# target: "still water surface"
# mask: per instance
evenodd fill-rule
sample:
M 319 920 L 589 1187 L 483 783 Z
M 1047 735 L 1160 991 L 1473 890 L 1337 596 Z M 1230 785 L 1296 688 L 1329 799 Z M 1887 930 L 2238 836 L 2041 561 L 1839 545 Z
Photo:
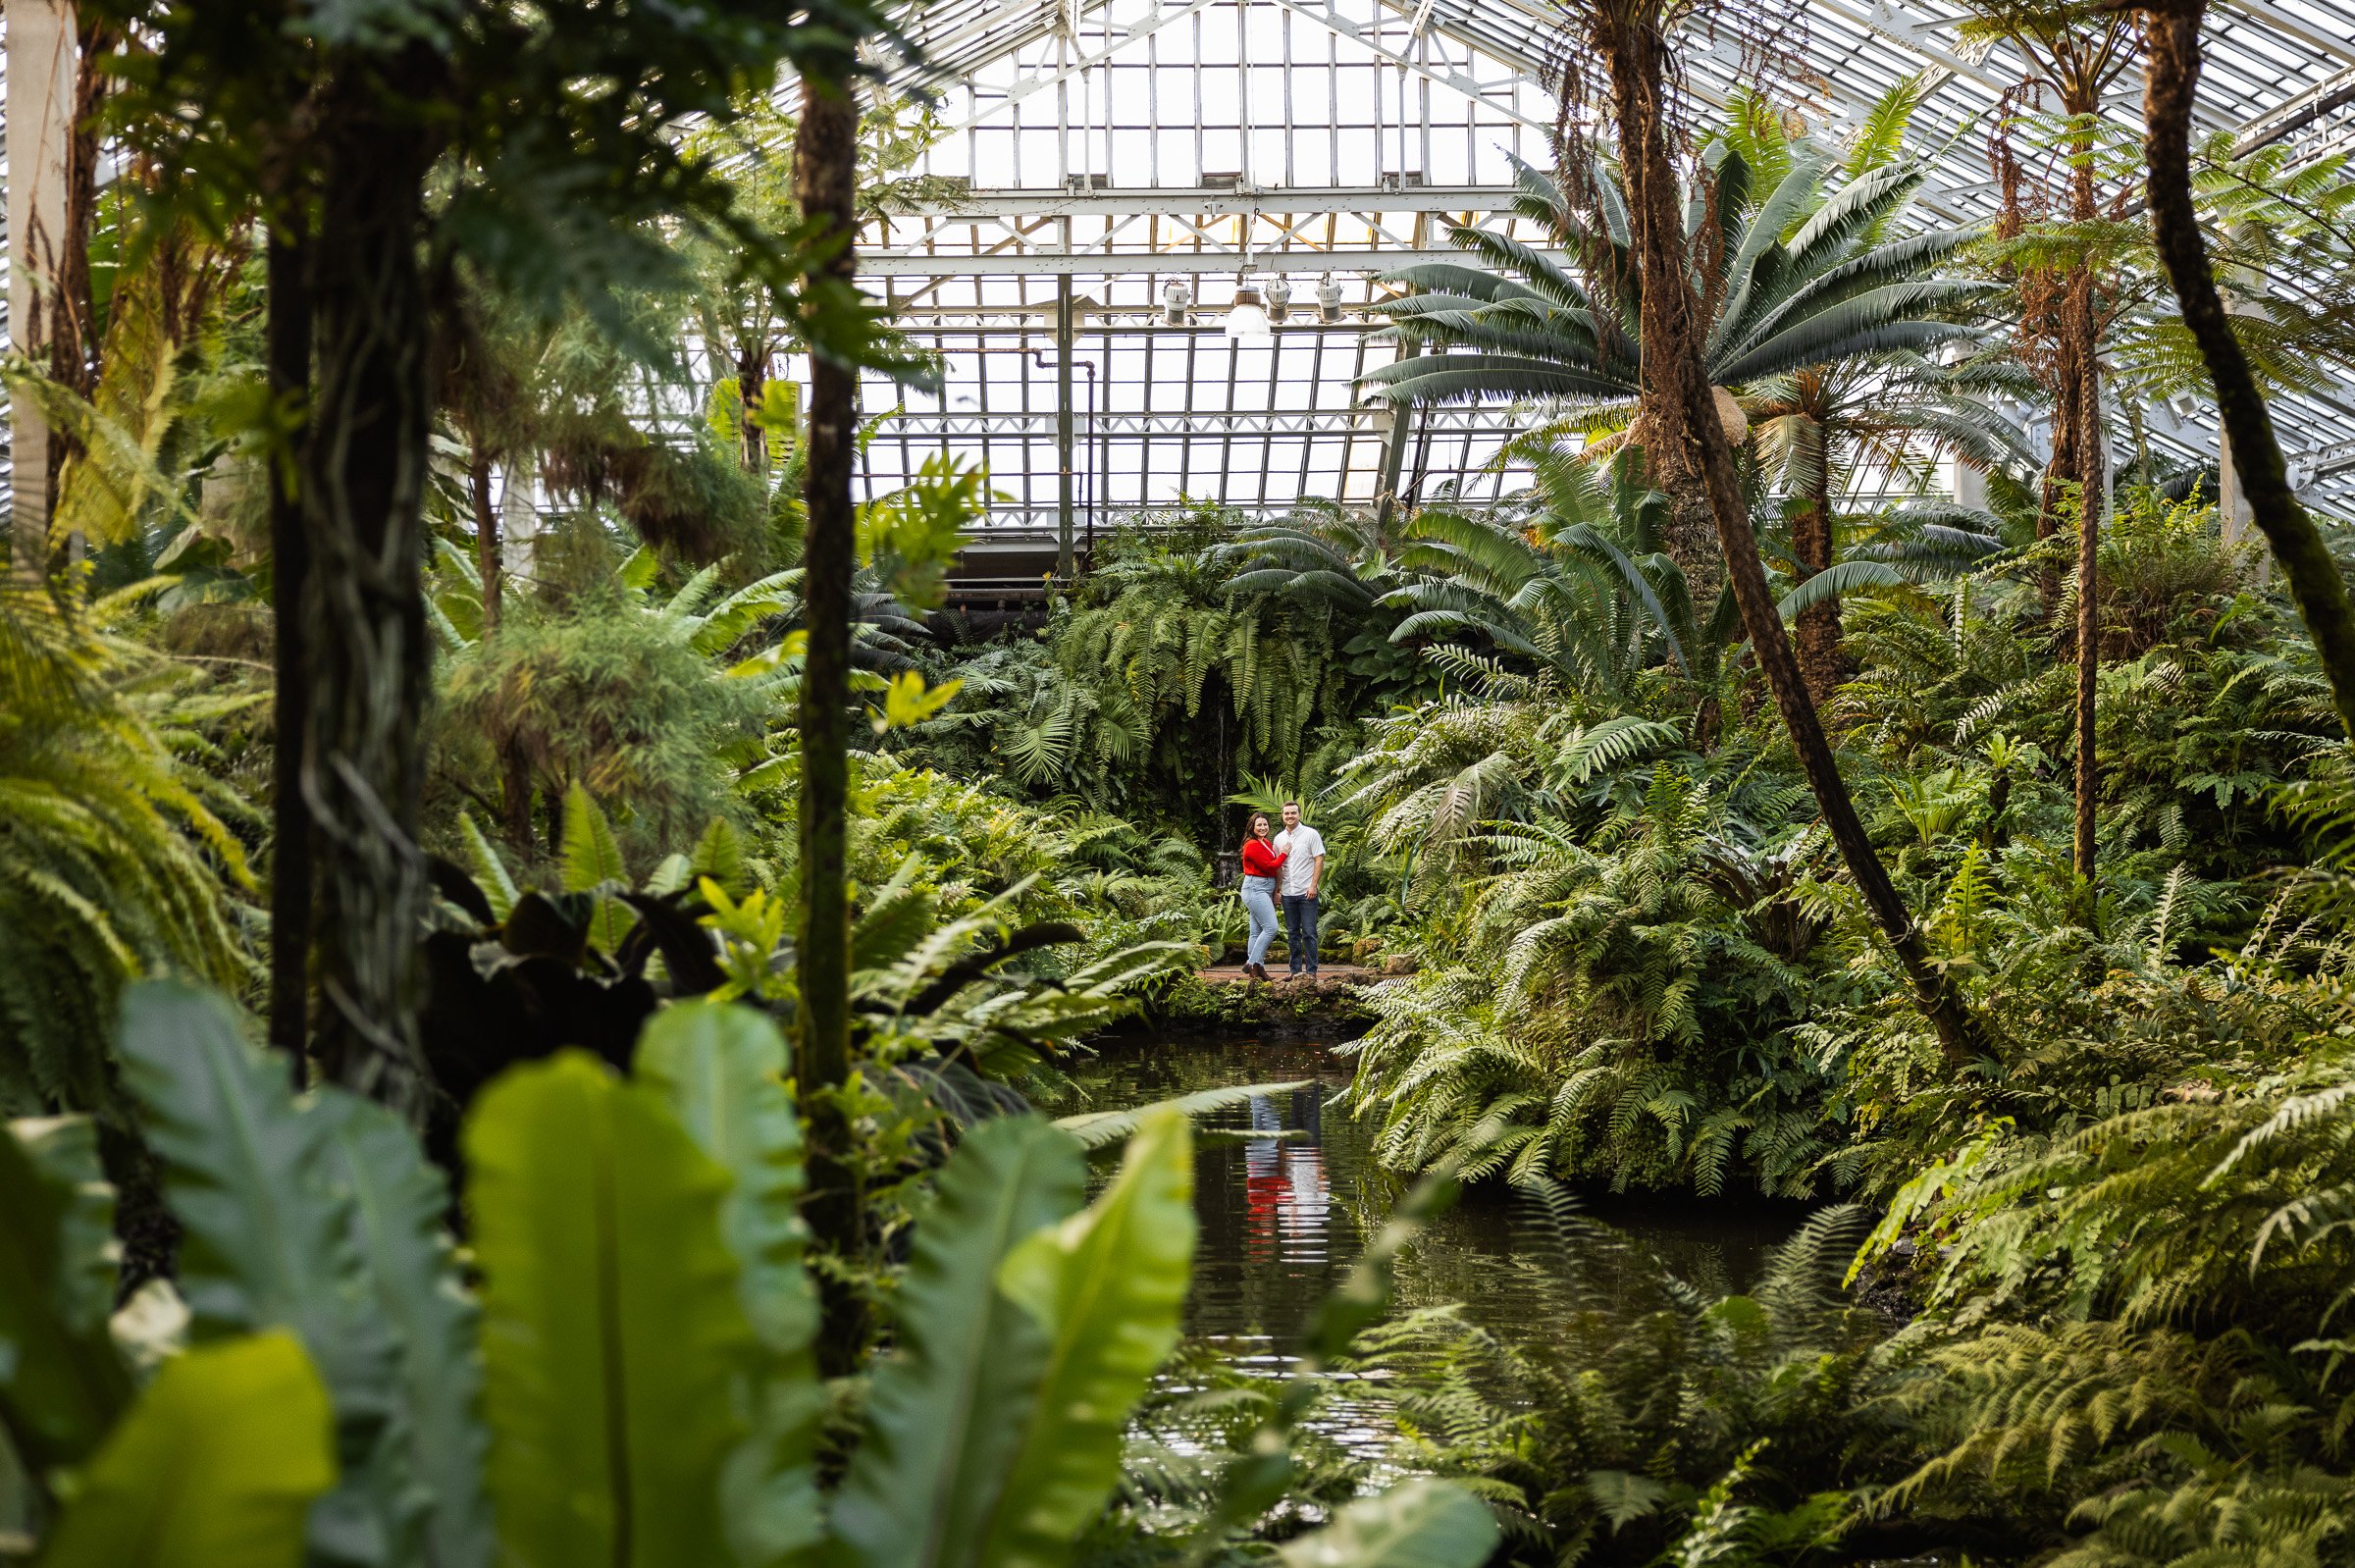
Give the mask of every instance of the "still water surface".
M 1196 1185 L 1200 1231 L 1185 1328 L 1242 1365 L 1273 1374 L 1287 1369 L 1317 1303 L 1345 1274 L 1402 1190 L 1373 1160 L 1369 1127 L 1330 1101 L 1349 1080 L 1349 1063 L 1322 1042 L 1178 1038 L 1116 1043 L 1073 1073 L 1082 1093 L 1057 1111 L 1124 1109 L 1219 1086 L 1310 1079 L 1312 1084 L 1203 1118 L 1197 1124 Z M 1397 1305 L 1402 1309 L 1457 1303 L 1470 1320 L 1518 1341 L 1540 1338 L 1572 1307 L 1566 1278 L 1576 1267 L 1541 1209 L 1508 1193 L 1480 1188 L 1431 1225 L 1398 1263 Z M 1585 1200 L 1582 1210 L 1623 1233 L 1646 1263 L 1653 1262 L 1708 1296 L 1747 1289 L 1756 1281 L 1771 1249 L 1794 1231 L 1804 1214 L 1797 1208 L 1681 1197 Z M 1366 1458 L 1379 1458 L 1388 1439 L 1387 1425 L 1346 1398 L 1328 1400 L 1320 1426 Z M 1577 1294 L 1592 1304 L 1596 1285 L 1609 1293 L 1611 1270 L 1584 1273 Z M 1627 1305 L 1637 1307 L 1646 1287 L 1631 1277 Z

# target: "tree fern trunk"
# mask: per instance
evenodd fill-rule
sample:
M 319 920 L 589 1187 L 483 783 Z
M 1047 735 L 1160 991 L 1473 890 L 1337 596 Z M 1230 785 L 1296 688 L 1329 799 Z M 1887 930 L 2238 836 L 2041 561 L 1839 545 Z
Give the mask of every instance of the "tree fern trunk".
M 477 566 L 481 587 L 482 628 L 485 638 L 497 633 L 501 613 L 502 562 L 498 517 L 492 500 L 492 458 L 478 441 L 471 449 L 468 475 L 470 497 L 476 529 Z
M 317 826 L 320 970 L 325 1002 L 318 1048 L 327 1075 L 420 1121 L 428 1085 L 417 1037 L 418 931 L 428 886 L 416 835 L 430 654 L 419 574 L 425 543 L 422 517 L 433 403 L 427 346 L 432 330 L 418 270 L 425 179 L 434 154 L 432 132 L 389 106 L 401 87 L 351 67 L 328 90 L 319 116 L 322 199 L 312 274 L 317 365 L 302 500 L 315 553 L 307 628 L 313 664 L 312 720 L 302 769 L 303 791 Z
M 2074 872 L 2090 886 L 2096 871 L 2095 843 L 2098 768 L 2096 695 L 2099 658 L 2098 547 L 2104 508 L 2105 454 L 2101 423 L 2093 281 L 2090 269 L 2080 269 L 2071 284 L 2068 328 L 2077 340 L 2073 357 L 2079 365 L 2077 414 L 2078 552 L 2074 713 L 2075 742 L 2073 862 Z M 2084 205 L 2092 205 L 2088 188 Z
M 1768 586 L 1705 368 L 1695 301 L 1688 284 L 1677 190 L 1663 120 L 1665 43 L 1656 0 L 1604 0 L 1596 15 L 1596 44 L 1608 66 L 1625 181 L 1644 283 L 1645 364 L 1669 379 L 1681 427 L 1665 434 L 1682 442 L 1685 460 L 1704 479 L 1725 566 L 1748 634 L 1826 823 L 1869 910 L 1904 968 L 1949 1064 L 1960 1068 L 1981 1054 L 1976 1025 L 1945 974 L 1929 963 L 1920 935 L 1855 811 Z
M 2242 491 L 2312 635 L 2344 727 L 2355 737 L 2355 609 L 2339 567 L 2287 483 L 2284 462 L 2262 393 L 2227 318 L 2210 267 L 2192 197 L 2189 173 L 2189 139 L 2194 92 L 2201 65 L 2199 35 L 2205 0 L 2177 0 L 2150 10 L 2145 97 L 2147 191 L 2156 241 L 2185 323 L 2210 371 Z
M 305 627 L 311 574 L 310 548 L 299 482 L 275 455 L 268 465 L 273 592 L 275 720 L 272 790 L 270 1043 L 289 1054 L 294 1081 L 302 1083 L 309 1041 L 309 982 L 313 905 L 312 824 L 300 778 L 309 726 L 310 673 Z M 266 367 L 273 399 L 307 400 L 313 336 L 304 243 L 298 233 L 272 233 L 266 254 Z
M 800 697 L 802 778 L 799 808 L 801 903 L 797 948 L 801 1018 L 801 1074 L 812 1135 L 811 1181 L 805 1208 L 817 1241 L 848 1261 L 862 1250 L 862 1201 L 845 1159 L 849 1132 L 831 1092 L 849 1078 L 849 916 L 846 862 L 851 629 L 855 525 L 851 489 L 856 438 L 855 370 L 813 355 L 806 469 L 805 599 L 808 651 Z M 854 192 L 858 109 L 850 87 L 806 79 L 803 117 L 796 143 L 795 186 L 805 216 L 842 245 L 824 270 L 844 280 L 853 275 Z M 821 1275 L 824 1314 L 818 1357 L 829 1376 L 855 1370 L 864 1337 L 864 1312 L 855 1288 Z
M 765 474 L 767 470 L 766 431 L 757 420 L 768 379 L 768 359 L 765 340 L 748 337 L 740 348 L 737 366 L 740 402 L 740 431 L 741 460 L 746 470 L 755 474 Z

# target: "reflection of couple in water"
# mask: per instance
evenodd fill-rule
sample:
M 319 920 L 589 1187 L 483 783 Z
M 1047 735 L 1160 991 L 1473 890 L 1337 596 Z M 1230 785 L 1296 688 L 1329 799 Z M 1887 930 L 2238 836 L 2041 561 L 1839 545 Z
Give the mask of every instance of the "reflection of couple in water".
M 1327 849 L 1319 831 L 1303 822 L 1298 802 L 1285 802 L 1282 808 L 1282 831 L 1275 832 L 1265 812 L 1252 813 L 1242 851 L 1242 899 L 1251 922 L 1245 969 L 1254 979 L 1270 979 L 1264 961 L 1277 931 L 1277 898 L 1282 898 L 1290 976 L 1318 974 L 1318 900 Z
M 1290 1254 L 1296 1262 L 1325 1256 L 1325 1232 L 1329 1215 L 1329 1191 L 1322 1151 L 1314 1137 L 1320 1129 L 1322 1087 L 1295 1092 L 1293 1106 L 1311 1139 L 1292 1143 L 1274 1136 L 1254 1136 L 1244 1145 L 1247 1253 L 1254 1258 L 1279 1258 Z M 1251 1131 L 1256 1134 L 1278 1134 L 1283 1130 L 1282 1119 L 1271 1098 L 1254 1095 L 1248 1103 Z M 1296 1238 L 1293 1249 L 1282 1245 L 1286 1233 Z

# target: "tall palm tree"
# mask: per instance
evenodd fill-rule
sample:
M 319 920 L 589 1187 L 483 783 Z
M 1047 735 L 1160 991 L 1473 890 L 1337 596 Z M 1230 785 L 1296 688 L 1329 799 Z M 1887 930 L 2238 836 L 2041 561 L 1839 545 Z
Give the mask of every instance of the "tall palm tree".
M 1969 233 L 1942 228 L 1891 239 L 1886 233 L 1927 176 L 1927 164 L 1913 159 L 1850 174 L 1808 143 L 1796 144 L 1780 177 L 1759 182 L 1735 137 L 1720 135 L 1711 145 L 1713 188 L 1706 202 L 1685 193 L 1686 228 L 1708 241 L 1686 244 L 1692 292 L 1716 307 L 1701 348 L 1710 385 L 1727 389 L 1869 355 L 1931 349 L 1969 331 L 1957 319 L 1985 286 L 1936 275 Z M 1450 238 L 1496 269 L 1435 262 L 1385 275 L 1416 291 L 1387 305 L 1388 339 L 1440 351 L 1401 359 L 1366 378 L 1376 394 L 1405 405 L 1522 397 L 1563 399 L 1592 416 L 1639 412 L 1646 396 L 1639 257 L 1623 196 L 1612 180 L 1594 182 L 1592 212 L 1582 210 L 1549 175 L 1519 165 L 1515 212 L 1548 229 L 1571 262 L 1507 236 L 1457 225 Z M 1714 533 L 1701 488 L 1670 444 L 1654 441 L 1661 479 L 1673 502 L 1664 544 L 1702 602 L 1713 601 L 1719 580 Z M 1628 434 L 1643 443 L 1641 418 Z

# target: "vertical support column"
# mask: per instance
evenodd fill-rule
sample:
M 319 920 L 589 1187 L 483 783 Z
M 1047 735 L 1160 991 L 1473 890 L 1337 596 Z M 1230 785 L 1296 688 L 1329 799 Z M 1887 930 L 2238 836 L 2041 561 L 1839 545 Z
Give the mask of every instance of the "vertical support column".
M 76 83 L 76 21 L 72 0 L 11 0 L 7 7 L 6 70 L 8 177 L 7 231 L 12 262 L 8 292 L 11 347 L 38 363 L 48 356 L 51 283 L 64 235 L 69 124 Z M 37 569 L 46 563 L 51 508 L 52 435 L 44 416 L 21 396 L 11 399 L 12 527 L 17 559 Z
M 1983 510 L 1987 508 L 1987 481 L 1984 473 L 1956 458 L 1954 462 L 1953 498 L 1958 505 Z
M 1074 419 L 1073 396 L 1074 301 L 1073 277 L 1066 273 L 1057 278 L 1056 314 L 1057 385 L 1057 443 L 1059 473 L 1057 576 L 1067 583 L 1075 577 L 1074 504 Z
M 1385 437 L 1380 482 L 1377 493 L 1377 535 L 1386 535 L 1395 515 L 1407 445 L 1416 420 L 1416 410 L 1410 405 L 1391 403 L 1387 407 L 1390 423 Z M 1420 344 L 1408 344 L 1401 351 L 1401 358 L 1412 357 L 1420 352 Z
M 2258 548 L 2258 582 L 2265 581 L 2272 559 L 2262 537 L 2255 531 L 2254 516 L 2239 482 L 2228 437 L 2220 414 L 2217 424 L 2217 449 L 2219 468 L 2219 526 L 2224 543 L 2229 547 L 2245 546 L 2254 538 Z M 2241 297 L 2241 290 L 2250 285 L 2246 269 L 2229 269 L 2220 281 L 2225 309 L 2228 315 L 2248 313 L 2252 307 Z

